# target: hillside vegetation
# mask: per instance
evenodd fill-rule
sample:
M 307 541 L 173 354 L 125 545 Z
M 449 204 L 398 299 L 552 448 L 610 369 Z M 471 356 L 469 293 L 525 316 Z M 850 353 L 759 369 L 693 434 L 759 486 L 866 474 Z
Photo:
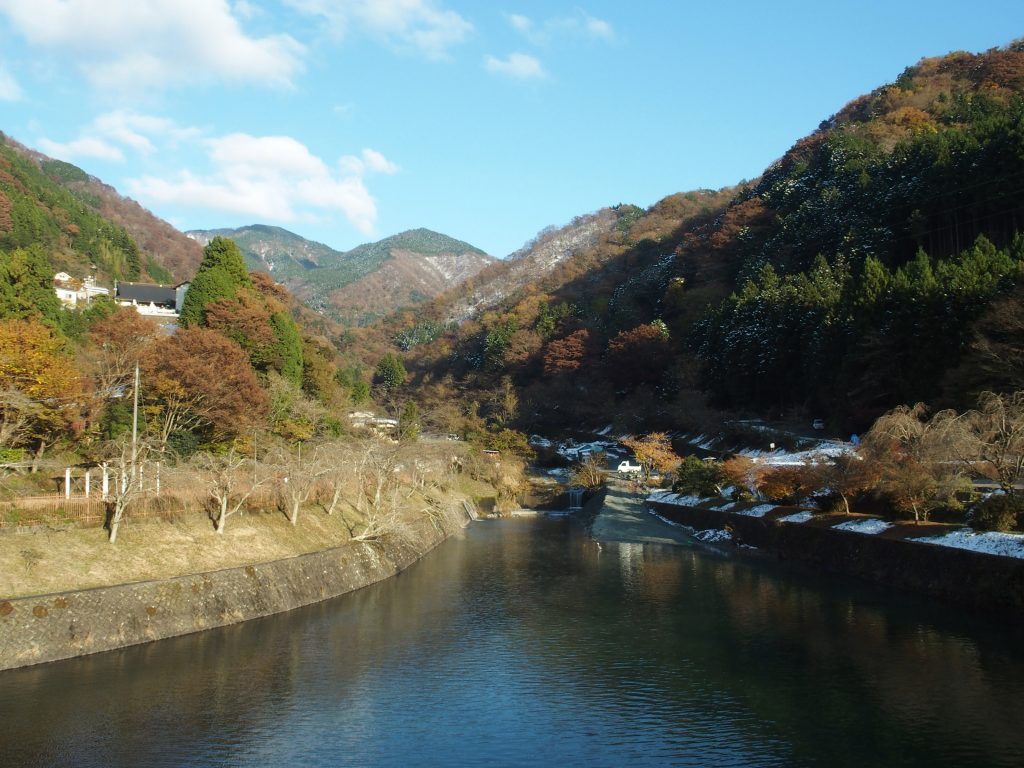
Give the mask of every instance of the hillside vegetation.
M 0 134 L 0 249 L 32 245 L 42 247 L 56 267 L 83 278 L 95 264 L 101 280 L 150 280 L 161 283 L 179 282 L 188 279 L 198 266 L 202 254 L 200 246 L 132 200 L 71 164 L 50 158 Z
M 85 176 L 84 172 L 72 165 L 53 160 L 37 161 L 20 153 L 7 138 L 0 134 L 0 250 L 9 251 L 21 248 L 42 248 L 56 269 L 65 270 L 80 277 L 88 275 L 93 264 L 110 277 L 137 280 L 146 266 L 163 274 L 158 265 L 145 260 L 133 238 L 124 229 L 103 218 L 99 212 L 100 200 L 83 193 L 74 193 L 59 183 L 59 179 L 78 179 Z
M 407 385 L 438 424 L 501 435 L 506 428 L 548 429 L 618 421 L 626 428 L 693 426 L 712 417 L 712 407 L 773 416 L 829 413 L 831 424 L 861 430 L 894 405 L 924 400 L 939 405 L 970 406 L 983 389 L 1010 392 L 1024 387 L 1020 339 L 1024 238 L 1024 44 L 979 54 L 955 53 L 911 66 L 893 83 L 855 100 L 802 140 L 754 181 L 728 189 L 671 195 L 645 211 L 627 204 L 581 217 L 566 227 L 546 230 L 513 258 L 482 271 L 471 283 L 419 308 L 393 315 L 361 335 L 355 349 L 369 362 L 387 352 L 402 351 L 411 374 Z

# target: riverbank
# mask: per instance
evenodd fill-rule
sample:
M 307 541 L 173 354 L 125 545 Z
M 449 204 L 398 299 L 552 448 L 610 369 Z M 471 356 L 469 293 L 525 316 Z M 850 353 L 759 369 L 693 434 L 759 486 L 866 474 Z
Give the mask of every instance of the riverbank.
M 716 509 L 686 504 L 661 502 L 648 498 L 645 503 L 661 517 L 696 530 L 727 531 L 730 539 L 788 561 L 829 573 L 853 577 L 891 589 L 898 589 L 1018 620 L 1024 604 L 1024 559 L 936 545 L 920 539 L 937 532 L 926 526 L 896 526 L 865 516 L 813 515 L 808 511 L 764 505 L 739 511 Z
M 598 541 L 679 545 L 692 542 L 692 538 L 684 531 L 650 514 L 645 507 L 644 494 L 630 489 L 628 485 L 614 478 L 609 478 L 606 491 L 590 527 L 591 536 Z
M 411 523 L 410 535 L 371 542 L 353 541 L 340 517 L 314 513 L 305 515 L 301 526 L 291 526 L 282 516 L 260 515 L 239 521 L 218 537 L 203 520 L 158 522 L 128 527 L 116 546 L 107 545 L 100 529 L 6 534 L 0 538 L 0 551 L 14 572 L 1 568 L 7 588 L 0 595 L 0 670 L 111 650 L 263 617 L 348 593 L 401 572 L 470 520 L 460 501 L 453 501 L 453 514 L 441 519 L 422 516 Z M 64 589 L 47 591 L 47 587 L 63 579 Z M 78 577 L 68 580 L 67 572 L 77 570 Z
M 972 609 L 1016 617 L 1024 606 L 1024 559 L 935 545 L 919 540 L 929 534 L 929 526 L 895 526 L 872 518 L 819 515 L 766 505 L 738 512 L 686 504 L 660 502 L 628 489 L 623 483 L 612 480 L 591 524 L 590 533 L 597 541 L 686 545 L 698 540 L 716 542 L 716 547 L 738 544 L 809 569 L 856 578 L 883 586 L 938 599 Z

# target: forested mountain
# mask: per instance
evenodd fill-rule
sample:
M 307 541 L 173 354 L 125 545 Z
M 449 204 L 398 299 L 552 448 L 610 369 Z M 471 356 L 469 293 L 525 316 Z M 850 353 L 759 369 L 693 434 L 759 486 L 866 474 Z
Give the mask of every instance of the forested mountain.
M 186 233 L 202 245 L 216 236 L 230 237 L 240 246 L 250 268 L 268 272 L 308 305 L 330 317 L 350 325 L 364 324 L 399 307 L 418 303 L 459 285 L 493 262 L 493 258 L 469 244 L 426 229 L 411 230 L 343 252 L 303 238 L 282 228 L 263 225 L 253 225 L 237 229 L 197 230 Z
M 382 323 L 379 332 L 405 353 L 427 404 L 439 404 L 452 389 L 487 404 L 514 390 L 518 427 L 598 422 L 615 413 L 634 426 L 683 424 L 700 417 L 707 396 L 714 406 L 761 413 L 828 413 L 833 423 L 860 429 L 879 413 L 900 403 L 970 404 L 980 388 L 1021 389 L 1020 288 L 1024 271 L 1024 43 L 1003 49 L 926 59 L 908 69 L 893 83 L 855 100 L 799 142 L 758 179 L 729 190 L 672 195 L 646 211 L 623 205 L 579 220 L 591 226 L 590 238 L 551 268 L 512 280 L 515 261 L 484 271 L 468 290 Z
M 202 258 L 201 247 L 165 222 L 74 165 L 47 157 L 0 133 L 0 250 L 36 244 L 45 249 L 56 267 L 80 277 L 88 273 L 90 265 L 96 265 L 101 279 L 151 280 L 163 283 L 177 282 L 190 278 Z
M 716 254 L 734 262 L 736 293 L 699 322 L 692 339 L 704 366 L 704 382 L 720 404 L 783 408 L 803 404 L 845 414 L 857 424 L 900 402 L 970 401 L 977 386 L 948 376 L 976 340 L 977 322 L 991 302 L 1021 280 L 1024 263 L 1024 81 L 1024 45 L 977 55 L 956 53 L 910 66 L 895 82 L 851 103 L 767 170 L 759 182 L 744 189 L 721 221 L 688 242 L 694 263 Z M 711 240 L 721 238 L 730 250 L 715 249 Z

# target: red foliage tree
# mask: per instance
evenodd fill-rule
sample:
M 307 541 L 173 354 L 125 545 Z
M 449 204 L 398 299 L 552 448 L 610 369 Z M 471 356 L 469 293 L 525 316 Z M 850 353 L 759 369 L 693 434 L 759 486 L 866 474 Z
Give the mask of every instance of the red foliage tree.
M 581 329 L 561 339 L 552 340 L 547 346 L 544 356 L 544 374 L 550 376 L 571 373 L 581 368 L 587 358 L 593 354 L 594 348 L 590 331 L 586 329 Z
M 187 328 L 149 347 L 141 362 L 143 377 L 141 392 L 151 415 L 157 416 L 162 440 L 178 429 L 194 428 L 203 429 L 211 440 L 222 440 L 247 431 L 267 415 L 269 400 L 266 392 L 261 388 L 247 356 L 239 345 L 214 331 L 202 328 Z

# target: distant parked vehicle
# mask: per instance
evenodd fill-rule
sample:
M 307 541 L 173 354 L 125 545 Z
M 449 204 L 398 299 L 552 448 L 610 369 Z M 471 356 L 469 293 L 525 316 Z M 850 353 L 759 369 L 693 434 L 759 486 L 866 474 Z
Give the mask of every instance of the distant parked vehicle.
M 825 430 L 825 424 L 824 420 L 819 418 L 820 419 L 814 419 L 812 423 L 812 428 L 816 430 Z
M 619 475 L 628 476 L 639 474 L 641 470 L 641 465 L 637 464 L 633 464 L 628 460 L 622 460 L 618 466 Z

